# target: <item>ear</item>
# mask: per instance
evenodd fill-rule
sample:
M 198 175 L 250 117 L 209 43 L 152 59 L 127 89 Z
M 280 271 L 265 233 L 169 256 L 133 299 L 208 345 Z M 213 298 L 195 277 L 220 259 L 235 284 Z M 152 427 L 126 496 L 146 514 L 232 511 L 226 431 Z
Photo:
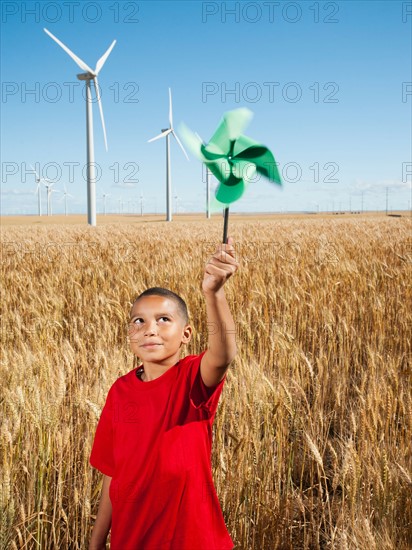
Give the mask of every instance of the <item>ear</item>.
M 183 330 L 182 337 L 182 343 L 185 344 L 189 343 L 190 340 L 192 335 L 192 328 L 190 325 L 186 325 Z

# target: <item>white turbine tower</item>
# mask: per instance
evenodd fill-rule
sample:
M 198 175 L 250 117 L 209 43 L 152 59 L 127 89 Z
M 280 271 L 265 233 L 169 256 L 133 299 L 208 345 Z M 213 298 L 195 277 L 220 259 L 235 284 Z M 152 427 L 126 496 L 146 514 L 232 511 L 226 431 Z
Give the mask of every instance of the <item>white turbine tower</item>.
M 175 198 L 175 213 L 178 214 L 179 212 L 179 207 L 180 197 L 176 194 L 174 198 Z
M 52 202 L 51 197 L 52 193 L 60 192 L 52 189 L 51 189 L 54 184 L 54 182 L 50 182 L 49 180 L 42 180 L 47 192 L 47 216 L 51 216 L 52 214 Z
M 103 202 L 103 206 L 104 210 L 103 212 L 106 217 L 106 198 L 111 196 L 109 195 L 111 194 L 105 193 L 102 194 Z
M 108 149 L 106 131 L 101 100 L 97 78 L 98 75 L 116 43 L 115 39 L 102 57 L 97 62 L 95 70 L 93 70 L 77 56 L 48 30 L 45 27 L 44 30 L 76 63 L 80 68 L 87 72 L 77 75 L 78 79 L 86 81 L 86 119 L 87 141 L 87 193 L 88 215 L 88 223 L 94 227 L 96 224 L 96 193 L 95 188 L 96 178 L 95 174 L 94 151 L 93 121 L 91 87 L 90 81 L 93 80 L 96 95 L 99 108 L 102 125 L 106 152 Z
M 65 216 L 69 215 L 68 214 L 67 205 L 67 197 L 69 197 L 73 198 L 73 195 L 72 195 L 68 193 L 65 184 L 64 187 L 64 194 L 62 198 L 63 201 L 64 199 L 65 205 Z
M 171 90 L 169 87 L 169 128 L 160 130 L 162 133 L 147 141 L 151 142 L 166 136 L 166 211 L 167 209 L 166 221 L 172 221 L 172 199 L 171 182 L 170 159 L 170 141 L 169 143 L 170 134 L 172 134 L 175 138 L 187 159 L 190 160 L 181 142 L 177 136 L 174 131 L 173 124 L 172 101 L 172 97 Z
M 42 217 L 41 200 L 41 185 L 42 179 L 32 165 L 30 165 L 30 166 L 36 177 L 36 181 L 37 185 L 36 190 L 34 193 L 35 195 L 37 192 L 38 198 L 38 215 Z

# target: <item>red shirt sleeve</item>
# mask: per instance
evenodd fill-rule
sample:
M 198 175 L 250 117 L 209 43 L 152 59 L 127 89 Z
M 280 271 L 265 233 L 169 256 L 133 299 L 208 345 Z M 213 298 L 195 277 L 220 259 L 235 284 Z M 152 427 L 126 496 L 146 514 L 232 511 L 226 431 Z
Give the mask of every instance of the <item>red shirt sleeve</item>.
M 112 387 L 109 392 L 97 426 L 93 445 L 90 458 L 90 464 L 107 476 L 113 477 L 114 471 L 113 442 L 113 426 L 112 426 L 114 415 L 112 403 Z
M 200 367 L 201 359 L 206 352 L 204 351 L 199 355 L 193 357 L 193 361 L 191 367 L 191 376 L 190 401 L 193 407 L 197 409 L 201 408 L 207 411 L 209 417 L 213 417 L 215 415 L 220 397 L 226 377 L 226 374 L 224 377 L 217 385 L 210 387 L 206 386 L 201 378 Z

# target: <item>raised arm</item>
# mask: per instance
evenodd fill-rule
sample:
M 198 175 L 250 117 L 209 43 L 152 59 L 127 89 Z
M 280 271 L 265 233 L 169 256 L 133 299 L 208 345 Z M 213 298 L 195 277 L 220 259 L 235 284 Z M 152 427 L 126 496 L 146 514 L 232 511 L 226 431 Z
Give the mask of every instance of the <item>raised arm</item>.
M 236 355 L 236 347 L 235 324 L 227 302 L 224 290 L 224 284 L 237 270 L 238 264 L 236 260 L 233 239 L 229 238 L 228 244 L 220 244 L 206 265 L 202 287 L 205 299 L 208 327 L 208 348 L 202 359 L 200 369 L 202 379 L 206 386 L 213 386 L 219 383 L 223 378 L 230 363 Z
M 109 493 L 110 484 L 112 478 L 103 474 L 103 483 L 99 506 L 89 545 L 89 550 L 106 550 L 106 540 L 111 527 L 112 509 Z

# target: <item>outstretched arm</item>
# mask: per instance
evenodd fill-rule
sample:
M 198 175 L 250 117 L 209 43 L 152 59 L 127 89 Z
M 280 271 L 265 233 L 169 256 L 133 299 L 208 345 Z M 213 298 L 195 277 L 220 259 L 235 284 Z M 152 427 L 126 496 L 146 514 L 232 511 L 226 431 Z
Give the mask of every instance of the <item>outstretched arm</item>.
M 89 545 L 89 550 L 106 550 L 106 540 L 111 526 L 112 508 L 109 493 L 110 484 L 112 478 L 103 474 L 103 482 L 101 495 L 98 510 Z
M 227 302 L 224 290 L 224 285 L 228 278 L 234 274 L 238 267 L 236 259 L 233 238 L 228 238 L 228 244 L 220 244 L 206 265 L 202 287 L 206 305 L 207 320 L 209 332 L 208 339 L 208 348 L 202 359 L 200 369 L 202 379 L 206 386 L 213 386 L 219 383 L 223 378 L 230 363 L 234 358 L 236 354 L 235 324 Z

